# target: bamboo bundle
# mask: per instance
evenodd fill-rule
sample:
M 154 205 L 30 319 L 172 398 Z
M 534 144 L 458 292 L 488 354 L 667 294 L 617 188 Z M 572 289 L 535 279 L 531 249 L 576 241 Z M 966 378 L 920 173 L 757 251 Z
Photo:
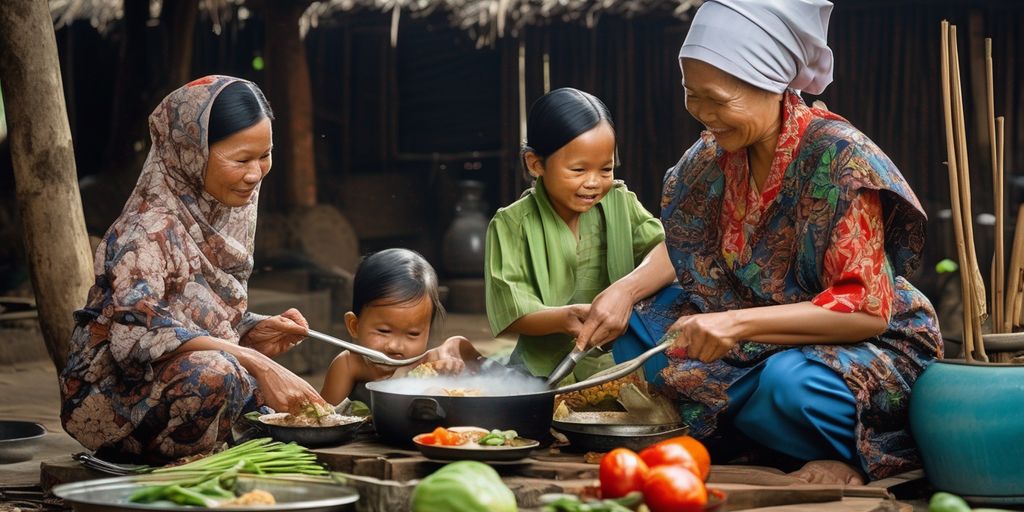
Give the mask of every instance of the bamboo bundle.
M 1010 321 L 1006 316 L 1004 309 L 1004 285 L 1005 281 L 1004 246 L 1004 211 L 1003 200 L 1004 194 L 1003 185 L 1004 181 L 998 161 L 998 143 L 996 131 L 996 121 L 994 111 L 994 89 L 992 47 L 992 38 L 985 38 L 985 56 L 987 115 L 993 183 L 993 196 L 995 223 L 994 230 L 994 250 L 995 254 L 993 263 L 992 294 L 992 332 L 1010 332 Z
M 943 20 L 941 38 L 941 61 L 940 65 L 947 152 L 947 164 L 953 225 L 961 278 L 963 317 L 963 342 L 965 358 L 973 362 L 976 350 L 982 345 L 980 318 L 984 315 L 985 293 L 974 255 L 973 230 L 970 203 L 970 189 L 964 129 L 962 118 L 963 113 L 956 45 L 956 28 Z M 981 286 L 979 298 L 979 283 Z

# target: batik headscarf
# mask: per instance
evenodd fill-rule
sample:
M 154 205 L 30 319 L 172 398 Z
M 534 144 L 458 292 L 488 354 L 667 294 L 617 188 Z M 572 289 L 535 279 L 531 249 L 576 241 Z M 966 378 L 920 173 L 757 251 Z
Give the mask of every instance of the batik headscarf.
M 215 98 L 227 85 L 244 80 L 225 76 L 208 76 L 187 84 L 168 95 L 149 117 L 152 146 L 135 188 L 121 214 L 108 231 L 96 252 L 96 285 L 91 289 L 87 306 L 77 314 L 80 324 L 91 320 L 92 344 L 110 339 L 110 352 L 127 377 L 141 377 L 154 360 L 196 336 L 209 335 L 236 342 L 247 305 L 246 286 L 252 267 L 252 254 L 257 214 L 258 186 L 247 204 L 236 207 L 225 206 L 204 190 L 204 181 L 209 152 L 207 137 L 210 112 Z
M 690 58 L 705 62 L 758 88 L 777 93 L 790 89 L 819 95 L 832 80 L 833 55 L 827 44 L 827 29 L 833 3 L 824 0 L 709 0 L 701 6 L 692 21 L 679 55 L 679 59 Z

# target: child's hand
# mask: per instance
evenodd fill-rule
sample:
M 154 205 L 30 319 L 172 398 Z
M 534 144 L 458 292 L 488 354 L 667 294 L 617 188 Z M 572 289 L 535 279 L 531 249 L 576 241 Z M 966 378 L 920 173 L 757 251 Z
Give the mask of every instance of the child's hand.
M 454 336 L 449 338 L 442 344 L 436 348 L 430 350 L 424 359 L 435 370 L 440 374 L 449 375 L 460 374 L 465 368 L 465 364 L 461 352 L 463 343 L 470 344 L 467 338 L 460 336 Z
M 464 362 L 460 359 L 440 359 L 430 363 L 437 372 L 442 375 L 456 375 L 462 373 L 465 367 Z
M 564 331 L 574 337 L 578 336 L 590 312 L 590 304 L 572 304 L 563 307 L 565 312 L 565 317 L 563 323 Z

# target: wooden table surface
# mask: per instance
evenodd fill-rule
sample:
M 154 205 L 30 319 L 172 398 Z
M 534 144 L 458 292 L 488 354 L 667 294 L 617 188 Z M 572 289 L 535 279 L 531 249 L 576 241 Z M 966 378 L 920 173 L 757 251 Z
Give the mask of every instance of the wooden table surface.
M 875 511 L 910 512 L 910 508 L 891 499 L 888 487 L 921 477 L 917 475 L 877 482 L 867 486 L 810 485 L 772 468 L 751 466 L 717 465 L 712 467 L 708 486 L 728 493 L 727 510 L 749 510 L 761 512 L 802 512 L 806 511 L 863 512 Z M 364 438 L 341 446 L 313 449 L 320 460 L 332 470 L 346 474 L 350 484 L 359 490 L 361 496 L 356 511 L 394 511 L 409 510 L 409 500 L 417 481 L 442 467 L 446 462 L 427 459 L 415 450 L 382 445 L 371 438 Z M 596 486 L 598 465 L 586 462 L 581 454 L 562 453 L 557 450 L 537 449 L 528 458 L 516 463 L 491 463 L 516 496 L 522 510 L 537 510 L 540 506 L 540 496 L 549 493 L 579 493 L 588 487 Z M 68 457 L 42 462 L 41 483 L 47 489 L 59 483 L 107 477 L 82 467 Z

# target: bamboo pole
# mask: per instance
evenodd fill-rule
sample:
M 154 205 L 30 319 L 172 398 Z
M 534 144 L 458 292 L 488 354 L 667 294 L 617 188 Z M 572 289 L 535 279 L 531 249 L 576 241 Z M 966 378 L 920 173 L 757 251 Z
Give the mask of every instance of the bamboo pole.
M 1007 289 L 1007 315 L 1011 323 L 1011 329 L 1021 325 L 1021 307 L 1024 302 L 1024 279 L 1022 279 L 1022 272 L 1024 265 L 1024 203 L 1018 207 L 1017 221 L 1011 251 L 1009 285 Z
M 950 25 L 949 45 L 950 51 L 953 93 L 954 97 L 953 106 L 955 119 L 959 175 L 959 182 L 964 228 L 964 240 L 968 260 L 970 265 L 967 270 L 972 281 L 973 314 L 977 318 L 971 323 L 978 328 L 986 315 L 986 300 L 985 285 L 977 261 L 973 232 L 973 222 L 970 175 L 961 81 L 959 63 L 956 26 Z M 973 339 L 979 358 L 987 362 L 987 359 L 980 330 L 975 330 Z
M 960 266 L 963 318 L 962 328 L 963 332 L 962 338 L 964 354 L 967 361 L 973 361 L 974 340 L 972 314 L 972 283 L 968 276 L 969 263 L 966 253 L 963 219 L 960 205 L 959 184 L 954 136 L 951 95 L 949 45 L 950 26 L 947 20 L 941 22 L 941 61 L 940 66 L 946 137 L 948 177 L 955 242 Z
M 992 290 L 993 332 L 1009 332 L 1009 321 L 1003 308 L 1004 300 L 1005 269 L 1004 256 L 1004 222 L 1005 218 L 1003 200 L 1003 177 L 1000 172 L 998 161 L 996 127 L 994 108 L 994 90 L 992 44 L 991 38 L 985 38 L 985 80 L 986 84 L 987 116 L 993 183 L 993 201 L 995 221 L 994 232 L 994 257 Z

